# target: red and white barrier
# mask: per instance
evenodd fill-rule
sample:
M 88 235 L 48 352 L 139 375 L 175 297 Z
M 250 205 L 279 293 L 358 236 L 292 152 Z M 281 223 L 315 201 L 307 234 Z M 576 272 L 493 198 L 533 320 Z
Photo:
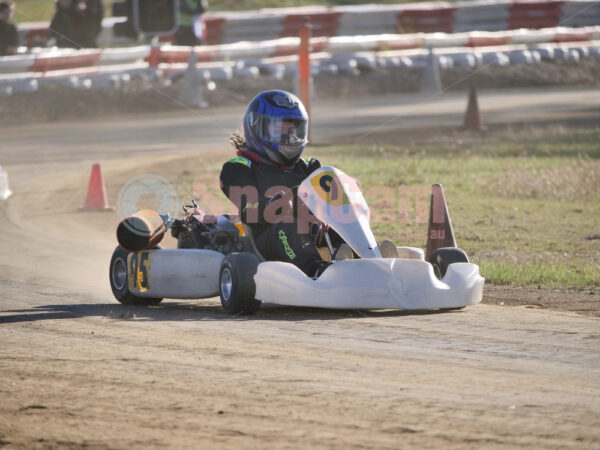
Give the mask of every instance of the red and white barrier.
M 180 76 L 188 67 L 186 63 L 162 63 L 156 68 L 149 68 L 146 63 L 97 67 L 93 67 L 45 72 L 0 75 L 0 97 L 17 93 L 35 92 L 42 85 L 60 85 L 74 88 L 95 89 L 113 89 L 136 78 L 147 80 L 156 80 L 159 76 L 171 78 Z M 582 58 L 592 57 L 600 60 L 600 41 L 566 43 L 546 43 L 533 45 L 519 44 L 475 48 L 465 47 L 452 47 L 436 49 L 435 54 L 440 67 L 445 69 L 453 67 L 468 68 L 484 65 L 528 64 L 555 59 L 576 63 Z M 313 53 L 309 56 L 314 72 L 334 75 L 344 72 L 356 74 L 360 70 L 370 70 L 376 67 L 403 67 L 422 70 L 427 66 L 428 50 L 424 48 L 413 49 L 350 53 L 335 55 L 325 52 Z M 208 80 L 225 81 L 234 78 L 256 78 L 262 73 L 272 78 L 295 77 L 297 73 L 298 55 L 291 55 L 259 59 L 251 63 L 244 63 L 232 61 L 218 61 L 197 63 L 196 68 L 202 72 L 201 79 Z
M 362 36 L 313 37 L 310 42 L 312 48 L 311 61 L 323 72 L 334 74 L 340 72 L 357 73 L 357 69 L 371 69 L 377 67 L 421 67 L 428 48 L 435 48 L 441 67 L 472 67 L 483 64 L 502 64 L 539 61 L 556 57 L 575 62 L 590 55 L 596 58 L 600 56 L 600 26 L 576 28 L 561 27 L 533 30 L 513 30 L 490 32 L 391 34 Z M 141 46 L 128 48 L 90 49 L 79 50 L 67 49 L 36 50 L 30 54 L 0 57 L 0 96 L 21 92 L 33 92 L 43 84 L 58 84 L 73 87 L 107 89 L 128 81 L 135 75 L 149 80 L 161 76 L 176 76 L 187 66 L 191 48 L 164 45 L 160 47 Z M 265 41 L 195 47 L 197 69 L 205 71 L 203 76 L 217 80 L 228 80 L 234 77 L 258 77 L 261 72 L 278 79 L 294 73 L 300 42 L 296 36 Z
M 28 54 L 0 57 L 0 74 L 30 72 L 49 72 L 86 67 L 103 66 L 132 63 L 146 59 L 150 53 L 150 46 L 139 46 L 137 47 L 110 49 L 83 49 L 79 50 L 71 49 L 51 49 Z
M 527 44 L 574 41 L 587 41 L 600 39 L 600 26 L 575 29 L 561 27 L 542 30 L 515 30 L 499 32 L 476 32 L 447 34 L 443 33 L 333 37 L 318 37 L 311 40 L 312 52 L 345 53 L 354 53 L 364 51 L 376 52 L 377 51 L 422 48 L 458 47 L 462 46 L 475 47 L 511 44 Z M 283 38 L 257 43 L 245 42 L 215 46 L 194 47 L 199 62 L 222 61 L 244 59 L 257 59 L 298 54 L 300 38 Z M 160 64 L 186 63 L 190 51 L 189 47 L 179 47 L 167 45 L 160 48 L 156 56 Z
M 71 77 L 82 77 L 99 74 L 117 74 L 126 73 L 134 71 L 144 71 L 149 69 L 147 63 L 142 62 L 137 63 L 102 66 L 96 66 L 73 68 L 62 69 L 43 72 L 27 72 L 4 74 L 0 74 L 0 82 L 3 81 L 23 79 L 49 79 Z
M 426 5 L 422 6 L 412 5 L 400 11 L 396 14 L 398 22 L 399 31 L 412 32 L 425 32 L 429 33 L 436 32 L 441 32 L 450 33 L 453 31 L 454 17 L 457 7 L 434 4 L 432 5 Z
M 205 14 L 206 44 L 211 45 L 224 44 L 245 41 L 260 41 L 297 36 L 301 26 L 307 18 L 313 25 L 313 37 L 324 37 L 381 34 L 484 31 L 498 31 L 523 28 L 535 29 L 562 26 L 579 27 L 600 25 L 600 4 L 595 0 L 503 0 L 497 1 L 478 0 L 452 3 L 441 2 L 382 5 L 377 4 L 331 7 L 274 8 L 257 11 L 215 13 Z M 37 42 L 46 42 L 49 36 L 47 23 L 19 24 L 22 45 L 32 47 Z M 100 37 L 102 45 L 111 46 L 120 39 L 112 38 L 112 27 L 118 19 L 108 18 L 103 21 L 103 32 Z
M 561 26 L 575 27 L 600 25 L 600 4 L 594 0 L 527 0 L 497 1 L 482 0 L 451 3 L 441 2 L 387 5 L 374 4 L 351 6 L 264 9 L 260 11 L 206 14 L 207 40 L 208 45 L 237 42 L 244 40 L 255 41 L 279 37 L 296 36 L 300 26 L 306 18 L 313 24 L 313 36 L 339 36 L 380 34 L 485 31 L 497 31 L 522 28 L 541 28 Z
M 574 41 L 587 41 L 600 39 L 600 26 L 581 28 L 566 28 L 562 27 L 539 30 L 516 30 L 497 32 L 444 33 L 360 36 L 316 37 L 311 39 L 312 52 L 341 53 L 371 52 L 434 47 L 432 48 L 453 47 L 474 47 L 513 44 L 529 44 Z M 280 56 L 297 55 L 301 39 L 289 37 L 256 43 L 248 42 L 210 46 L 200 46 L 194 48 L 198 62 L 225 61 L 271 58 Z M 186 63 L 191 48 L 166 45 L 155 51 L 154 57 L 159 64 L 169 64 Z
M 558 42 L 582 42 L 600 39 L 600 25 L 595 27 L 573 28 L 560 27 L 536 30 L 515 30 L 496 32 L 488 32 L 399 34 L 364 36 L 317 37 L 311 39 L 312 52 L 325 52 L 331 54 L 365 52 L 372 52 L 422 48 L 475 47 L 516 44 L 536 44 Z M 189 58 L 190 47 L 164 46 L 152 49 L 148 46 L 108 49 L 84 49 L 80 50 L 66 49 L 56 49 L 30 54 L 0 57 L 0 74 L 31 72 L 48 72 L 85 67 L 100 67 L 118 64 L 133 64 L 145 60 L 155 67 L 160 64 L 185 64 Z M 260 42 L 242 42 L 234 44 L 195 47 L 197 62 L 230 61 L 271 58 L 282 56 L 296 55 L 299 51 L 300 39 L 296 37 L 289 37 Z

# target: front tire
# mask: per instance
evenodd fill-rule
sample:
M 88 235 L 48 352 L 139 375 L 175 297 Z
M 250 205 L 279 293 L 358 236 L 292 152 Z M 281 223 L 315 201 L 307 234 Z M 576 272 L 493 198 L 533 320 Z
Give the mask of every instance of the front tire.
M 432 252 L 428 260 L 429 263 L 432 264 L 436 277 L 441 280 L 445 275 L 449 266 L 454 263 L 470 262 L 466 254 L 462 249 L 454 247 L 446 247 L 444 248 L 440 248 Z
M 219 281 L 221 302 L 224 310 L 231 314 L 251 314 L 257 311 L 261 307 L 261 302 L 255 299 L 256 288 L 254 279 L 259 261 L 257 257 L 253 254 L 245 252 L 239 253 L 232 253 L 224 257 L 221 265 Z
M 135 296 L 128 290 L 128 282 L 127 257 L 128 253 L 119 246 L 117 246 L 114 251 L 111 260 L 109 270 L 109 279 L 112 292 L 116 299 L 121 303 L 127 305 L 131 305 L 150 306 L 159 304 L 163 298 L 148 298 Z

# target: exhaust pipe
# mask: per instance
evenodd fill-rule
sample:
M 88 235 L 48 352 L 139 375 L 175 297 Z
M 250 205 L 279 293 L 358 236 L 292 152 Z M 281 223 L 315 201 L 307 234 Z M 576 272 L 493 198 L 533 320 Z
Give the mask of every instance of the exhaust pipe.
M 158 245 L 162 240 L 166 230 L 165 224 L 162 217 L 156 212 L 152 210 L 142 210 L 122 220 L 119 224 L 116 231 L 117 239 L 120 246 L 128 252 L 135 252 L 144 250 Z

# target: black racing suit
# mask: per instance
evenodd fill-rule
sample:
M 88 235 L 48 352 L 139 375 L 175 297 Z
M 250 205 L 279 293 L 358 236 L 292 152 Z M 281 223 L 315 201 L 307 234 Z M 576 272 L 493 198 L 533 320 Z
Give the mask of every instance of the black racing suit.
M 57 2 L 56 7 L 56 11 L 50 24 L 50 35 L 55 38 L 57 47 L 72 48 L 97 48 L 97 38 L 102 29 L 102 21 L 104 14 L 101 0 L 86 0 L 84 9 L 78 9 L 78 1 L 74 1 L 67 9 Z
M 226 162 L 223 166 L 220 176 L 222 192 L 238 207 L 242 222 L 250 227 L 258 249 L 266 260 L 291 262 L 311 277 L 322 263 L 322 259 L 317 251 L 309 234 L 308 211 L 296 198 L 296 188 L 307 176 L 322 165 L 319 161 L 312 158 L 300 159 L 293 167 L 285 168 L 264 163 L 251 157 L 248 152 L 238 152 L 238 156 Z M 291 198 L 294 208 L 293 214 L 284 214 L 285 205 Z
M 18 31 L 15 25 L 9 22 L 0 21 L 0 56 L 3 56 L 11 54 L 8 50 L 12 48 L 16 49 L 19 45 Z
M 179 14 L 178 27 L 175 36 L 175 45 L 188 46 L 197 46 L 200 36 L 196 36 L 194 28 L 194 20 L 196 15 L 202 15 L 208 7 L 207 0 L 179 0 Z

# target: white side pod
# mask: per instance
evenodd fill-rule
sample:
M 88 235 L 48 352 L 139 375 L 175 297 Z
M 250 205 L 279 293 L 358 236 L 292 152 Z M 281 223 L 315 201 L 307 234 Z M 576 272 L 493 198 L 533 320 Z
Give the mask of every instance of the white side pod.
M 129 291 L 140 297 L 188 299 L 213 297 L 219 294 L 219 271 L 224 255 L 213 250 L 191 249 L 154 249 L 130 253 L 127 260 L 128 272 Z

